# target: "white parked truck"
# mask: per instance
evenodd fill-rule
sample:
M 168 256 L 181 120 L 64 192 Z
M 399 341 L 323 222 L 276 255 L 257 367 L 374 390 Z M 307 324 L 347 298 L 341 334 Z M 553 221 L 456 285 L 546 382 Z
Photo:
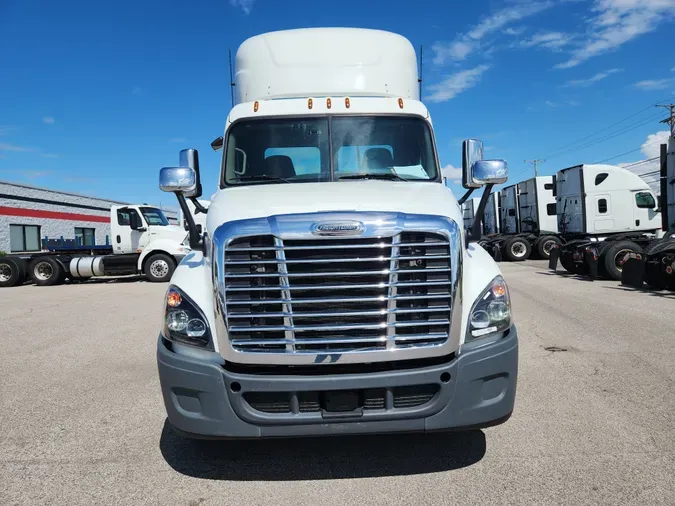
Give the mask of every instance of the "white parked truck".
M 560 170 L 556 176 L 556 202 L 559 232 L 563 244 L 552 251 L 550 267 L 555 270 L 558 260 L 569 273 L 599 275 L 617 280 L 621 279 L 622 266 L 632 253 L 641 253 L 655 239 L 661 236 L 661 215 L 656 198 L 649 186 L 642 178 L 628 170 L 617 166 L 597 164 L 585 164 Z
M 505 422 L 514 408 L 518 363 L 518 343 L 507 286 L 495 261 L 474 241 L 480 234 L 478 219 L 469 234 L 464 231 L 460 205 L 443 181 L 429 112 L 419 99 L 416 54 L 410 42 L 397 34 L 374 30 L 328 28 L 281 31 L 254 36 L 242 43 L 235 56 L 235 104 L 227 116 L 223 138 L 214 142 L 223 149 L 218 191 L 212 197 L 202 235 L 189 218 L 191 252 L 175 270 L 165 297 L 165 309 L 157 344 L 158 375 L 169 422 L 182 435 L 204 438 L 236 438 L 447 430 L 489 426 Z M 464 187 L 486 187 L 485 201 L 493 185 L 506 182 L 506 162 L 482 159 L 482 143 L 470 139 L 463 144 Z M 197 151 L 183 150 L 179 166 L 160 170 L 160 188 L 175 193 L 181 208 L 201 195 Z
M 83 244 L 77 239 L 42 239 L 42 251 L 0 257 L 0 287 L 9 287 L 23 284 L 27 279 L 39 286 L 50 286 L 63 283 L 67 279 L 87 279 L 92 277 L 143 274 L 152 282 L 165 282 L 170 279 L 176 266 L 190 251 L 187 239 L 188 235 L 182 227 L 170 224 L 161 209 L 145 205 L 129 205 L 125 206 L 112 206 L 110 212 L 111 239 L 105 245 Z
M 660 191 L 661 229 L 660 234 L 664 236 L 652 240 L 642 248 L 643 252 L 631 253 L 625 261 L 621 270 L 621 280 L 623 284 L 638 287 L 642 287 L 645 282 L 650 288 L 675 290 L 675 137 L 670 137 L 667 143 L 661 145 L 660 154 L 659 187 Z
M 554 180 L 553 176 L 538 176 L 504 188 L 497 194 L 499 198 L 500 234 L 486 239 L 481 244 L 497 258 L 505 258 L 511 261 L 527 260 L 533 254 L 540 258 L 549 259 L 552 246 L 562 243 L 558 236 L 555 197 L 553 196 Z

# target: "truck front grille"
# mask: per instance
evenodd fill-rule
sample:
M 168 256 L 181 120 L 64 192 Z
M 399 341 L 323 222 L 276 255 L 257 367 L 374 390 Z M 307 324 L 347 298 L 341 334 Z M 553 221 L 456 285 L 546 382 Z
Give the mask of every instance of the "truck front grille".
M 356 407 L 366 411 L 414 408 L 424 405 L 431 401 L 439 390 L 439 385 L 435 384 L 420 385 L 375 389 L 366 389 L 349 391 L 359 398 Z M 304 392 L 247 392 L 243 394 L 244 400 L 253 408 L 264 413 L 306 413 L 319 412 L 326 409 L 326 396 L 331 392 L 313 391 Z
M 427 232 L 404 232 L 392 237 L 378 238 L 342 238 L 282 240 L 271 235 L 250 236 L 233 239 L 224 250 L 223 266 L 224 292 L 224 314 L 231 345 L 235 350 L 248 352 L 331 353 L 409 348 L 443 344 L 449 337 L 452 297 L 451 247 L 445 235 Z

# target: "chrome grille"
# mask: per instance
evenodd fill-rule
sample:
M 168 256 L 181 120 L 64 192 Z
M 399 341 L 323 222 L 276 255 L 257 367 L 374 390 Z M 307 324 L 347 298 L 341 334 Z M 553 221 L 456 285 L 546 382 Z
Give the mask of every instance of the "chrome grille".
M 449 338 L 452 298 L 451 244 L 446 236 L 438 233 L 406 231 L 389 237 L 281 239 L 272 235 L 255 235 L 231 239 L 224 250 L 223 267 L 224 314 L 230 343 L 235 350 L 248 352 L 301 353 L 337 353 L 355 351 L 378 351 L 439 345 Z

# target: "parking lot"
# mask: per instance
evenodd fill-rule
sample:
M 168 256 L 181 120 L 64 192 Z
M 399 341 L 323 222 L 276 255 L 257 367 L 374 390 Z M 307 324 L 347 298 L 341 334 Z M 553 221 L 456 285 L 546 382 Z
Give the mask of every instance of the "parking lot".
M 0 290 L 2 320 L 0 366 L 0 504 L 268 504 L 279 505 L 318 504 L 533 504 L 675 504 L 675 294 L 636 292 L 609 281 L 587 281 L 548 272 L 545 262 L 528 261 L 518 264 L 501 263 L 510 288 L 520 339 L 520 369 L 515 413 L 505 425 L 469 433 L 236 442 L 187 442 L 167 428 L 154 357 L 164 286 L 131 279 L 43 288 L 31 286 Z

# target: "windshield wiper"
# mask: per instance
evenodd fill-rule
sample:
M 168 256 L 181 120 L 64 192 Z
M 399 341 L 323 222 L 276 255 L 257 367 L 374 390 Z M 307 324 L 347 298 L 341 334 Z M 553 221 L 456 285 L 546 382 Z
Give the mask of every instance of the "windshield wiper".
M 353 174 L 341 176 L 337 180 L 350 179 L 381 179 L 388 180 L 405 181 L 409 181 L 409 180 L 398 175 L 393 173 L 366 173 L 362 174 Z
M 241 176 L 234 179 L 234 181 L 277 181 L 285 183 L 292 183 L 287 179 L 275 176 L 271 176 L 266 174 L 259 174 L 261 175 L 249 176 Z

